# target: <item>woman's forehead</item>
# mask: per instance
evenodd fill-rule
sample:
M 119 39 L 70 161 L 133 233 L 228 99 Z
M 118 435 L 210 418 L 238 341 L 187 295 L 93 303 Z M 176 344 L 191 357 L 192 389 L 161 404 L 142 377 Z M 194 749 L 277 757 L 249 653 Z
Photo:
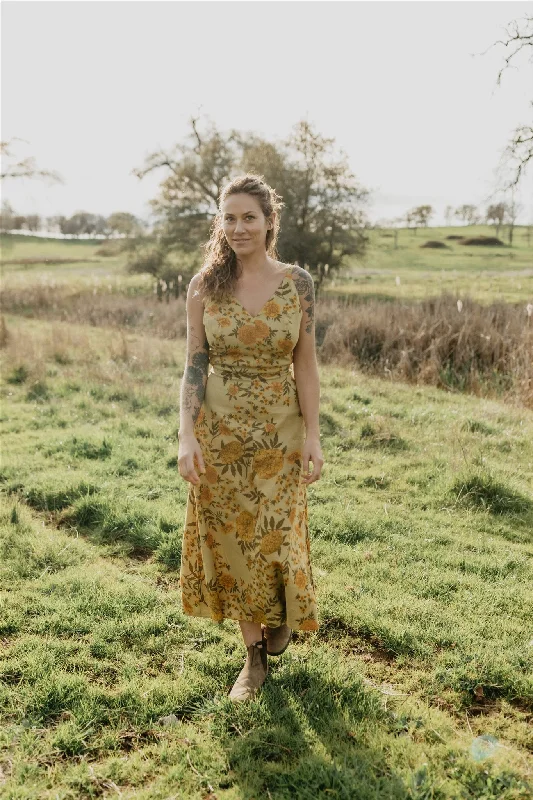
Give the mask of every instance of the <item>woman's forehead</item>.
M 224 212 L 234 212 L 244 214 L 251 212 L 257 212 L 260 208 L 259 204 L 255 198 L 248 194 L 233 194 L 224 200 L 222 206 Z

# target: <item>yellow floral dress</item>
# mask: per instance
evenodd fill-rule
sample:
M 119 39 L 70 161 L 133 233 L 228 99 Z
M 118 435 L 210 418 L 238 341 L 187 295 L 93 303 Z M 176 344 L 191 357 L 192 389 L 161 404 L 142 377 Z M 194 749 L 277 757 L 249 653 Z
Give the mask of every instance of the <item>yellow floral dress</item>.
M 218 304 L 207 299 L 204 309 L 204 324 L 209 346 L 210 364 L 204 400 L 193 430 L 202 450 L 206 471 L 199 474 L 200 484 L 189 484 L 181 561 L 180 582 L 184 614 L 221 621 L 225 618 L 261 623 L 276 627 L 286 622 L 293 630 L 312 631 L 318 629 L 314 581 L 311 568 L 306 485 L 301 480 L 305 426 L 298 399 L 291 356 L 298 339 L 302 311 L 290 264 L 286 265 L 280 285 L 258 314 L 251 316 L 234 297 Z

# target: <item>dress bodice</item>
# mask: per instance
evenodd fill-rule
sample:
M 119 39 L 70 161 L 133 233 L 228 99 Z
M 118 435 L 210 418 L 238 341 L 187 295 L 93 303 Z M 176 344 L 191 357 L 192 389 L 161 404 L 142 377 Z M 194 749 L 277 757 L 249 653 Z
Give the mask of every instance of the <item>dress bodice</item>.
M 206 301 L 203 318 L 209 346 L 210 365 L 216 373 L 241 378 L 261 376 L 267 378 L 286 373 L 291 367 L 293 350 L 298 340 L 302 311 L 298 294 L 292 274 L 292 266 L 287 266 L 281 283 L 257 315 L 251 315 L 235 297 L 220 302 Z

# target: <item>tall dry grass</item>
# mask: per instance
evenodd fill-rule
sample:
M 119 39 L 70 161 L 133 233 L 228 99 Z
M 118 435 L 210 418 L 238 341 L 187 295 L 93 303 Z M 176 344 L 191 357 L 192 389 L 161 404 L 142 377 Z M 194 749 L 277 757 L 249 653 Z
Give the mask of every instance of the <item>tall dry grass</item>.
M 430 384 L 453 391 L 465 391 L 481 396 L 497 396 L 507 401 L 533 408 L 533 305 L 497 302 L 485 306 L 468 298 L 459 300 L 448 292 L 437 297 L 415 302 L 370 300 L 353 304 L 325 301 L 317 313 L 316 327 L 321 361 L 346 365 L 356 363 L 364 372 L 419 384 Z
M 533 305 L 497 302 L 485 306 L 469 298 L 458 300 L 449 292 L 433 298 L 414 302 L 401 300 L 357 299 L 349 303 L 336 299 L 318 300 L 315 321 L 318 359 L 323 363 L 357 367 L 365 372 L 417 384 L 430 384 L 452 391 L 466 391 L 480 396 L 497 397 L 505 401 L 533 408 Z M 101 327 L 126 328 L 164 339 L 178 339 L 186 337 L 186 312 L 184 299 L 161 302 L 154 296 L 137 296 L 72 289 L 65 285 L 53 286 L 36 284 L 25 288 L 18 287 L 8 288 L 3 292 L 3 311 L 38 318 L 53 319 Z
M 2 291 L 2 312 L 20 314 L 29 317 L 77 323 L 83 323 L 98 327 L 130 328 L 166 339 L 182 338 L 186 336 L 186 316 L 184 299 L 164 301 L 159 301 L 155 295 L 127 295 L 119 291 L 107 291 L 103 289 L 88 290 L 75 288 L 65 283 L 53 282 L 7 287 Z
M 85 326 L 53 321 L 45 325 L 30 324 L 6 326 L 7 333 L 2 350 L 2 373 L 7 381 L 22 382 L 29 387 L 38 383 L 47 384 L 50 374 L 50 365 L 60 366 L 62 379 L 78 383 L 81 369 L 85 382 L 104 386 L 119 386 L 122 393 L 133 396 L 141 392 L 143 397 L 155 404 L 176 405 L 179 394 L 179 384 L 183 370 L 184 347 L 177 350 L 175 341 L 129 332 L 123 329 L 105 327 L 89 329 Z M 153 377 L 155 370 L 158 374 L 158 380 L 154 382 Z M 163 375 L 164 368 L 170 369 Z

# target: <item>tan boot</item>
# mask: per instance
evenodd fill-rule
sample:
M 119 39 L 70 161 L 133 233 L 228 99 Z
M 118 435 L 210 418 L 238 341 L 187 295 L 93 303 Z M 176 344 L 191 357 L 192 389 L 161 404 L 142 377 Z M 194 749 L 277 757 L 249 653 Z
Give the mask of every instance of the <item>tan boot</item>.
M 265 629 L 265 633 L 267 641 L 267 654 L 273 656 L 281 655 L 287 648 L 291 640 L 292 630 L 288 625 L 282 624 L 281 626 L 274 628 L 267 626 Z
M 262 636 L 261 640 L 249 645 L 247 649 L 247 656 L 246 661 L 229 694 L 229 698 L 234 702 L 247 700 L 253 698 L 264 682 L 268 673 L 267 647 L 264 629 L 262 629 Z

